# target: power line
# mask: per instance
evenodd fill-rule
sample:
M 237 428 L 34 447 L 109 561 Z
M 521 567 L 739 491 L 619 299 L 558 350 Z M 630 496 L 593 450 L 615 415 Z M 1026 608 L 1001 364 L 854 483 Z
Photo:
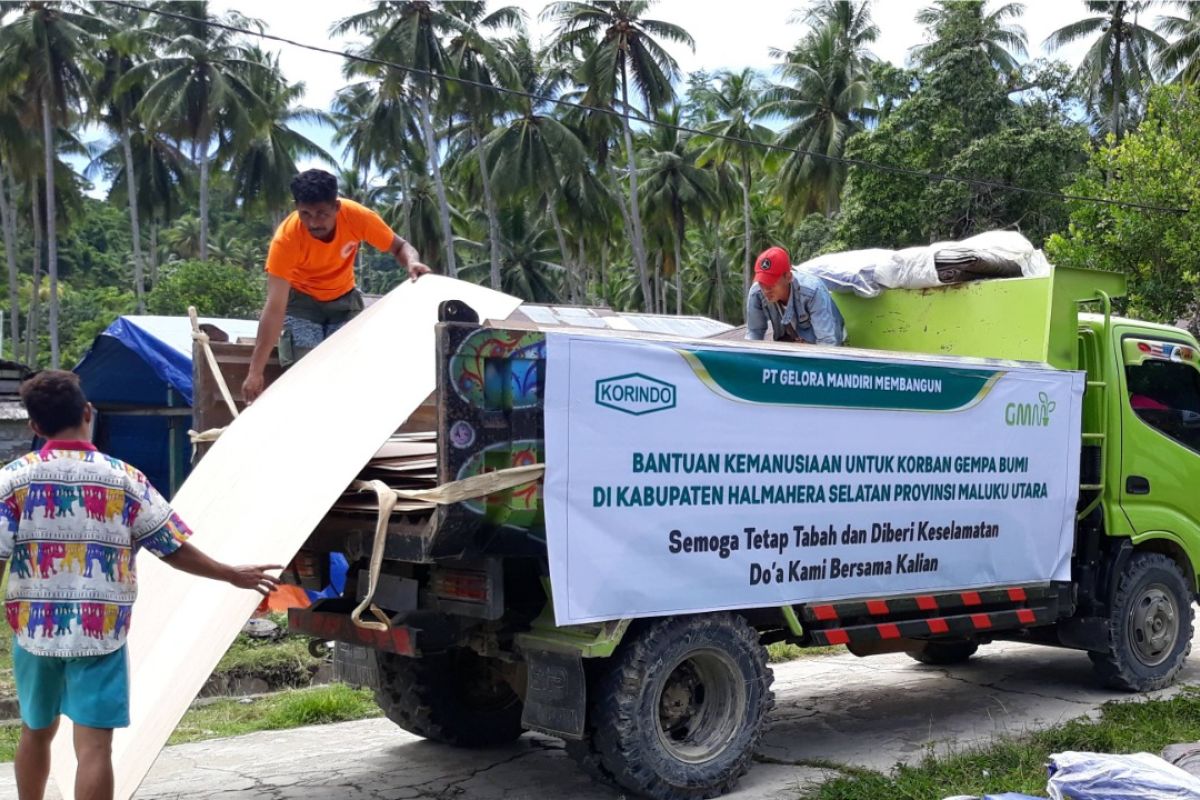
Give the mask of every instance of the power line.
M 560 98 L 554 98 L 474 80 L 440 73 L 359 54 L 300 42 L 276 35 L 158 8 L 153 8 L 119 0 L 100 0 L 102 4 L 150 13 L 163 17 L 206 25 L 211 27 L 353 61 L 380 66 L 440 81 L 446 81 L 528 100 L 602 114 L 694 136 L 701 136 L 759 148 L 921 179 L 931 182 L 948 182 L 1015 192 L 1067 201 L 1084 202 L 1162 213 L 1187 214 L 1190 208 L 1163 206 L 1045 190 L 990 180 L 930 172 L 842 156 L 836 156 L 770 142 L 763 142 L 638 116 L 612 108 L 599 107 Z

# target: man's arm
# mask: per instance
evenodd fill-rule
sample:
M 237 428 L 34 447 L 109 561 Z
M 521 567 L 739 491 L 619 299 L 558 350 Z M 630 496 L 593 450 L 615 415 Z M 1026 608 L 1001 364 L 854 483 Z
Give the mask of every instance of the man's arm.
M 408 271 L 410 278 L 415 281 L 422 275 L 431 272 L 430 268 L 420 261 L 420 255 L 411 244 L 398 235 L 393 235 L 393 240 L 388 252 L 393 255 L 400 266 Z
M 284 323 L 290 287 L 289 281 L 275 275 L 268 274 L 267 283 L 267 297 L 260 319 L 248 374 L 242 386 L 243 397 L 247 403 L 251 403 L 261 395 L 265 388 L 264 372 L 271 350 L 278 342 Z
M 280 583 L 279 579 L 266 573 L 270 570 L 281 570 L 281 566 L 275 565 L 233 566 L 216 561 L 188 542 L 183 542 L 176 551 L 162 559 L 175 569 L 194 575 L 228 583 L 238 588 L 254 590 L 265 596 L 270 594 Z
M 754 341 L 764 341 L 767 325 L 767 317 L 762 305 L 761 296 L 752 289 L 747 295 L 746 308 L 746 322 L 747 328 L 746 339 Z
M 810 321 L 817 344 L 840 346 L 832 297 L 829 291 L 823 285 L 813 294 L 809 309 Z

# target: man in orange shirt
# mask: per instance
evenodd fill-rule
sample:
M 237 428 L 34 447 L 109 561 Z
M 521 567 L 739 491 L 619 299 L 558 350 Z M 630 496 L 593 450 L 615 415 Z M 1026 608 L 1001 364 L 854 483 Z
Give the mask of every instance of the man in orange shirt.
M 268 276 L 266 303 L 262 312 L 248 374 L 241 389 L 246 402 L 253 402 L 264 390 L 264 370 L 272 348 L 279 343 L 281 363 L 288 366 L 338 330 L 363 309 L 363 298 L 354 281 L 354 261 L 362 240 L 379 250 L 390 253 L 413 280 L 430 271 L 410 244 L 395 234 L 377 213 L 353 201 L 338 197 L 336 176 L 322 170 L 311 169 L 296 175 L 290 186 L 297 209 L 282 222 L 272 238 L 266 264 Z

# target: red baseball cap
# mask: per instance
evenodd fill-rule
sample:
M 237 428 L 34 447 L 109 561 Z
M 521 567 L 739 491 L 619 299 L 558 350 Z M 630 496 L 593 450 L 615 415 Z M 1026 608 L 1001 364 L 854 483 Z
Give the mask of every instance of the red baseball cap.
M 754 280 L 765 287 L 773 286 L 781 278 L 791 272 L 790 258 L 786 250 L 778 246 L 774 246 L 762 252 L 755 261 Z

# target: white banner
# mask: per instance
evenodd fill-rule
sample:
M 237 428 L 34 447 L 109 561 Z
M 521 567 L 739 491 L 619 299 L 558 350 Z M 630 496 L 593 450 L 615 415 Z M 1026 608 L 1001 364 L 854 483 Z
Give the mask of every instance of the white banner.
M 794 353 L 734 346 L 697 346 L 548 332 L 546 403 L 546 525 L 557 624 L 856 598 L 878 597 L 1068 579 L 1080 468 L 1082 373 L 978 361 L 888 357 L 796 347 Z

